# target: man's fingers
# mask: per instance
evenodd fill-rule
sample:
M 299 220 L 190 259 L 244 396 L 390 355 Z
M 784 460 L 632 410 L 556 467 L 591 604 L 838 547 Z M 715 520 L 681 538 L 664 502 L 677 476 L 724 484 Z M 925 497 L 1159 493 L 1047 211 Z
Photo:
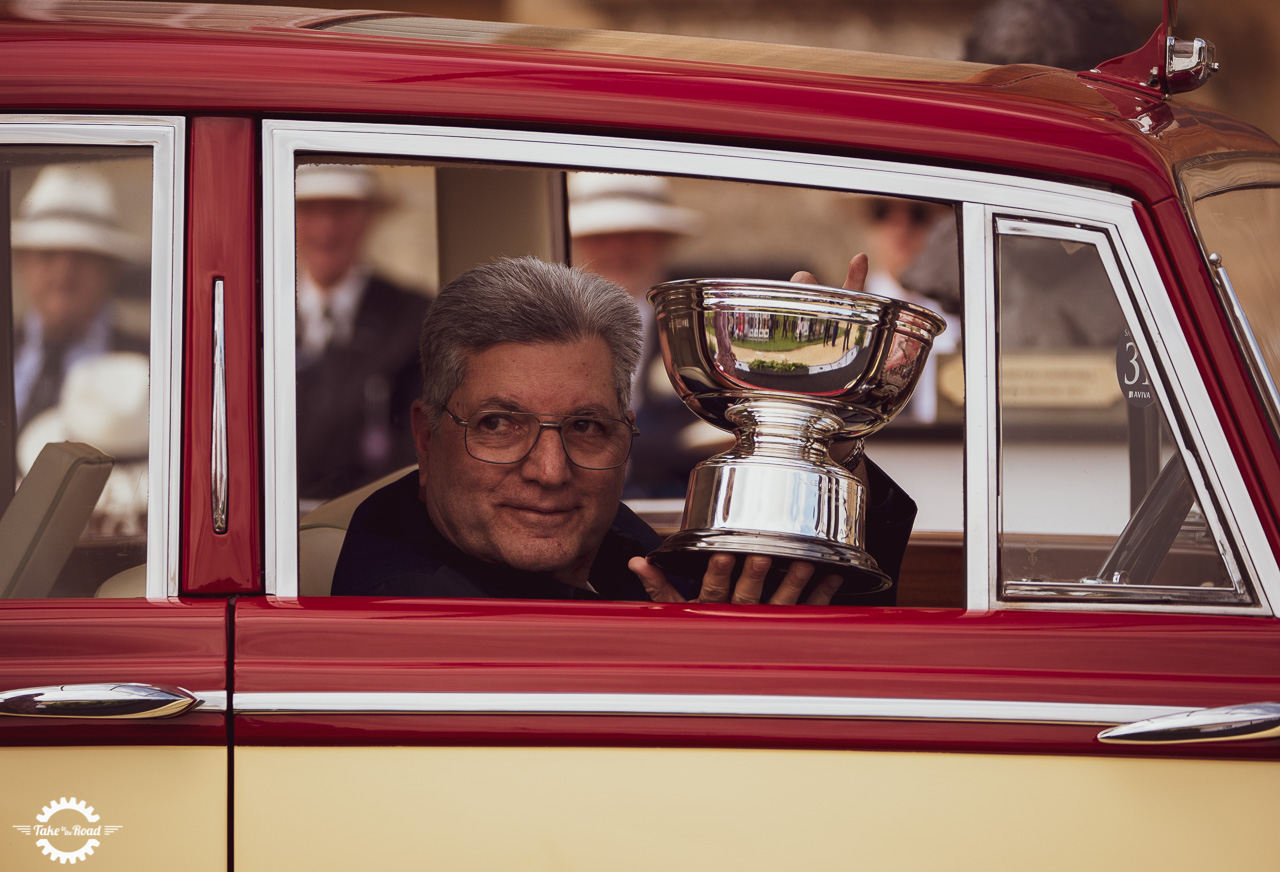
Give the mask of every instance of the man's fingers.
M 838 575 L 826 575 L 818 584 L 815 589 L 805 601 L 805 605 L 829 605 L 832 598 L 842 585 L 842 578 Z
M 745 558 L 742 571 L 733 590 L 732 602 L 736 604 L 751 604 L 760 602 L 765 578 L 767 575 L 772 562 L 768 556 L 750 555 Z
M 804 588 L 814 573 L 814 567 L 811 563 L 796 560 L 792 562 L 777 589 L 769 600 L 770 604 L 785 605 L 796 604 Z
M 869 271 L 869 259 L 865 253 L 858 253 L 851 259 L 843 286 L 845 290 L 863 291 Z M 794 283 L 813 284 L 819 284 L 818 279 L 809 271 L 802 270 L 796 272 L 789 280 Z
M 869 259 L 865 253 L 858 253 L 851 259 L 843 287 L 848 290 L 863 291 L 869 271 Z
M 657 602 L 671 602 L 680 603 L 686 601 L 668 581 L 664 572 L 658 567 L 651 563 L 644 557 L 634 557 L 628 563 L 628 567 L 641 581 L 652 601 Z
M 731 575 L 735 561 L 734 556 L 727 554 L 713 554 L 708 563 L 707 569 L 704 574 L 700 594 L 698 598 L 698 602 L 713 602 L 720 603 L 727 602 L 732 584 L 732 579 Z

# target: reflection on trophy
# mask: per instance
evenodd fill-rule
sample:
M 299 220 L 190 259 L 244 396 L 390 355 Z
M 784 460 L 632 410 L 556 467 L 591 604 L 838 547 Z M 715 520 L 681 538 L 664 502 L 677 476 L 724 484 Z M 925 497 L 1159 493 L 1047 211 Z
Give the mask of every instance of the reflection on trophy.
M 733 448 L 699 464 L 691 474 L 681 529 L 651 555 L 662 568 L 690 577 L 700 577 L 710 552 L 772 555 L 775 573 L 795 558 L 819 564 L 815 578 L 835 571 L 845 578 L 844 592 L 882 590 L 891 583 L 864 548 L 866 496 L 862 483 L 829 454 L 833 442 L 857 440 L 845 465 L 854 468 L 862 453 L 861 439 L 885 426 L 906 404 L 922 372 L 934 337 L 946 327 L 942 319 L 927 309 L 904 302 L 831 287 L 762 280 L 700 279 L 665 283 L 652 288 L 647 298 L 655 306 L 661 346 L 669 377 L 689 409 L 714 426 L 736 433 Z

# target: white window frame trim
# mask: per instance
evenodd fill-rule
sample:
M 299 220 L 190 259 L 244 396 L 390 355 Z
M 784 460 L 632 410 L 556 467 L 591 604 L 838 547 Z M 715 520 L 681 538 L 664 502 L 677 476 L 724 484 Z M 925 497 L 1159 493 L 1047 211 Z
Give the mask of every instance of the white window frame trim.
M 1116 298 L 1128 326 L 1142 325 L 1130 296 L 1132 290 L 1126 277 L 1129 273 L 1119 261 L 1124 255 L 1120 240 L 1110 230 L 1091 225 L 1061 224 L 1061 219 L 1050 221 L 1038 215 L 1019 214 L 1011 210 L 992 210 L 995 242 L 1001 237 L 1047 239 L 1078 243 L 1095 248 L 1113 289 L 1117 289 Z M 1225 534 L 1218 511 L 1202 507 L 1213 505 L 1211 490 L 1198 463 L 1186 463 L 1187 474 L 1214 538 L 1214 544 L 1220 553 L 1233 554 L 1232 539 Z M 1162 367 L 1152 367 L 1148 375 L 1161 403 L 1162 412 L 1174 403 L 1165 380 L 1177 376 L 1164 372 Z M 1246 593 L 1250 586 L 1234 560 L 1229 557 L 1223 563 L 1237 593 Z M 1139 329 L 1131 332 L 1142 361 L 1156 360 L 1146 333 Z M 1180 428 L 1171 425 L 1170 429 L 1179 456 L 1185 459 L 1194 454 L 1194 445 L 1184 438 Z M 1021 600 L 1002 603 L 1007 608 L 1042 608 L 1051 604 L 1052 600 L 1038 601 Z M 1211 458 L 1200 458 L 1209 477 L 1215 474 Z M 993 373 L 998 373 L 998 350 L 993 356 Z M 1004 529 L 1002 496 L 997 494 L 1001 501 L 1000 530 Z M 995 385 L 998 379 L 988 379 L 989 385 Z M 1129 605 L 1113 601 L 1114 606 Z M 1205 606 L 1192 604 L 1197 609 Z
M 150 367 L 146 599 L 163 601 L 179 595 L 179 575 L 181 492 L 181 445 L 183 378 L 183 299 L 185 259 L 185 118 L 173 116 L 46 115 L 0 115 L 0 144 L 32 146 L 130 146 L 151 148 L 153 178 L 150 253 Z
M 964 203 L 962 231 L 966 256 L 976 251 L 975 233 L 986 251 L 979 267 L 966 257 L 965 286 L 987 288 L 981 305 L 966 301 L 967 319 L 982 307 L 984 323 L 993 323 L 988 310 L 994 303 L 989 210 L 1013 210 L 1047 220 L 1080 219 L 1111 233 L 1154 347 L 1149 349 L 1168 363 L 1170 394 L 1198 428 L 1189 436 L 1220 496 L 1227 526 L 1238 533 L 1238 553 L 1259 600 L 1258 606 L 1196 606 L 1196 613 L 1271 614 L 1270 598 L 1280 598 L 1280 569 L 1185 340 L 1129 198 L 1103 190 L 991 173 L 776 150 L 531 131 L 365 123 L 270 120 L 263 121 L 264 357 L 269 377 L 264 385 L 264 565 L 266 593 L 284 600 L 298 597 L 294 323 L 293 167 L 297 152 L 314 152 L 610 170 L 772 183 Z M 1009 607 L 995 597 L 994 480 L 971 480 L 992 462 L 998 448 L 993 395 L 981 415 L 965 414 L 965 485 L 978 484 L 984 498 L 966 497 L 966 608 L 974 612 Z M 965 345 L 966 385 L 975 371 L 993 373 L 994 335 Z M 1040 608 L 1091 609 L 1173 612 L 1187 609 L 1158 605 L 1088 602 L 1065 604 L 1042 603 Z M 986 525 L 985 542 L 977 542 L 971 532 L 975 521 Z M 969 368 L 983 361 L 982 371 Z

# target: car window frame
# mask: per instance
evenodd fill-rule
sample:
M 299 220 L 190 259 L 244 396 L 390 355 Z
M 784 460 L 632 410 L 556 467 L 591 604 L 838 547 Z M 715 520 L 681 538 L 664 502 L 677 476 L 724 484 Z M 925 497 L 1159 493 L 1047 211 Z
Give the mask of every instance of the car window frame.
M 1135 603 L 1156 595 L 1199 606 L 1208 606 L 1226 601 L 1235 604 L 1250 603 L 1252 590 L 1236 562 L 1232 540 L 1223 528 L 1222 515 L 1199 464 L 1195 462 L 1193 449 L 1181 428 L 1170 423 L 1169 431 L 1195 492 L 1197 501 L 1212 533 L 1216 549 L 1225 556 L 1224 565 L 1233 589 L 1171 589 L 1159 586 L 1100 585 L 1083 582 L 1037 582 L 1015 579 L 1000 579 L 998 596 L 1003 603 L 1012 607 L 1022 606 L 1029 601 L 1050 602 L 1053 596 L 1063 600 L 1083 596 L 1122 604 L 1126 599 Z M 1121 266 L 1114 237 L 1108 231 L 1085 224 L 1049 221 L 1001 212 L 994 214 L 994 240 L 998 249 L 1000 238 L 1033 238 L 1075 243 L 1093 247 L 1097 251 L 1130 330 L 1141 325 L 1134 310 L 1124 304 L 1133 294 L 1133 287 Z M 1145 369 L 1163 411 L 1174 407 L 1161 359 L 1151 357 L 1150 339 L 1139 330 L 1132 336 L 1141 360 L 1154 362 Z
M 150 246 L 150 377 L 148 455 L 148 496 L 145 597 L 149 600 L 164 600 L 179 595 L 181 516 L 181 415 L 183 395 L 183 278 L 185 266 L 185 238 L 186 118 L 162 115 L 0 114 L 0 145 L 93 147 L 98 146 L 150 147 L 152 164 L 152 216 Z
M 263 123 L 263 309 L 264 361 L 270 376 L 264 385 L 264 568 L 266 593 L 284 601 L 296 598 L 298 573 L 295 423 L 294 418 L 294 307 L 293 168 L 301 153 L 327 153 L 704 177 L 953 202 L 960 205 L 964 287 L 985 291 L 964 294 L 965 324 L 986 324 L 985 330 L 966 330 L 964 357 L 967 390 L 965 424 L 965 563 L 966 609 L 973 611 L 1027 607 L 998 599 L 996 466 L 998 442 L 994 380 L 985 376 L 996 371 L 994 221 L 997 214 L 1059 222 L 1069 220 L 1109 234 L 1134 298 L 1120 303 L 1147 359 L 1166 363 L 1172 418 L 1196 422 L 1188 435 L 1195 457 L 1204 461 L 1206 475 L 1258 601 L 1250 606 L 1197 606 L 1197 613 L 1271 614 L 1270 597 L 1280 597 L 1280 565 L 1272 551 L 1146 242 L 1131 198 L 1108 190 L 994 173 L 846 157 L 820 153 L 494 128 L 266 119 Z M 1103 602 L 1040 603 L 1034 608 L 1169 611 L 1169 605 Z

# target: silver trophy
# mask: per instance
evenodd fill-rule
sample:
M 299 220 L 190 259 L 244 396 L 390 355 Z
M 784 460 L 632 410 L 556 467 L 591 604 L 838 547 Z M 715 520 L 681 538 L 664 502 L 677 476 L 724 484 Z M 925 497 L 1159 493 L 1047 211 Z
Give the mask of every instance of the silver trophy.
M 664 283 L 651 289 L 647 297 L 656 309 L 659 338 L 667 372 L 682 400 L 702 419 L 737 436 L 734 447 L 699 464 L 691 474 L 681 529 L 650 555 L 660 567 L 693 578 L 700 577 L 710 552 L 774 556 L 775 574 L 793 559 L 819 564 L 819 576 L 834 571 L 847 579 L 843 590 L 869 592 L 888 588 L 890 580 L 864 548 L 866 495 L 863 484 L 847 470 L 860 460 L 863 438 L 883 427 L 902 410 L 919 380 L 933 340 L 946 326 L 941 317 L 925 308 L 896 300 L 831 287 L 766 280 L 700 279 Z M 854 442 L 843 466 L 829 453 L 834 442 Z

